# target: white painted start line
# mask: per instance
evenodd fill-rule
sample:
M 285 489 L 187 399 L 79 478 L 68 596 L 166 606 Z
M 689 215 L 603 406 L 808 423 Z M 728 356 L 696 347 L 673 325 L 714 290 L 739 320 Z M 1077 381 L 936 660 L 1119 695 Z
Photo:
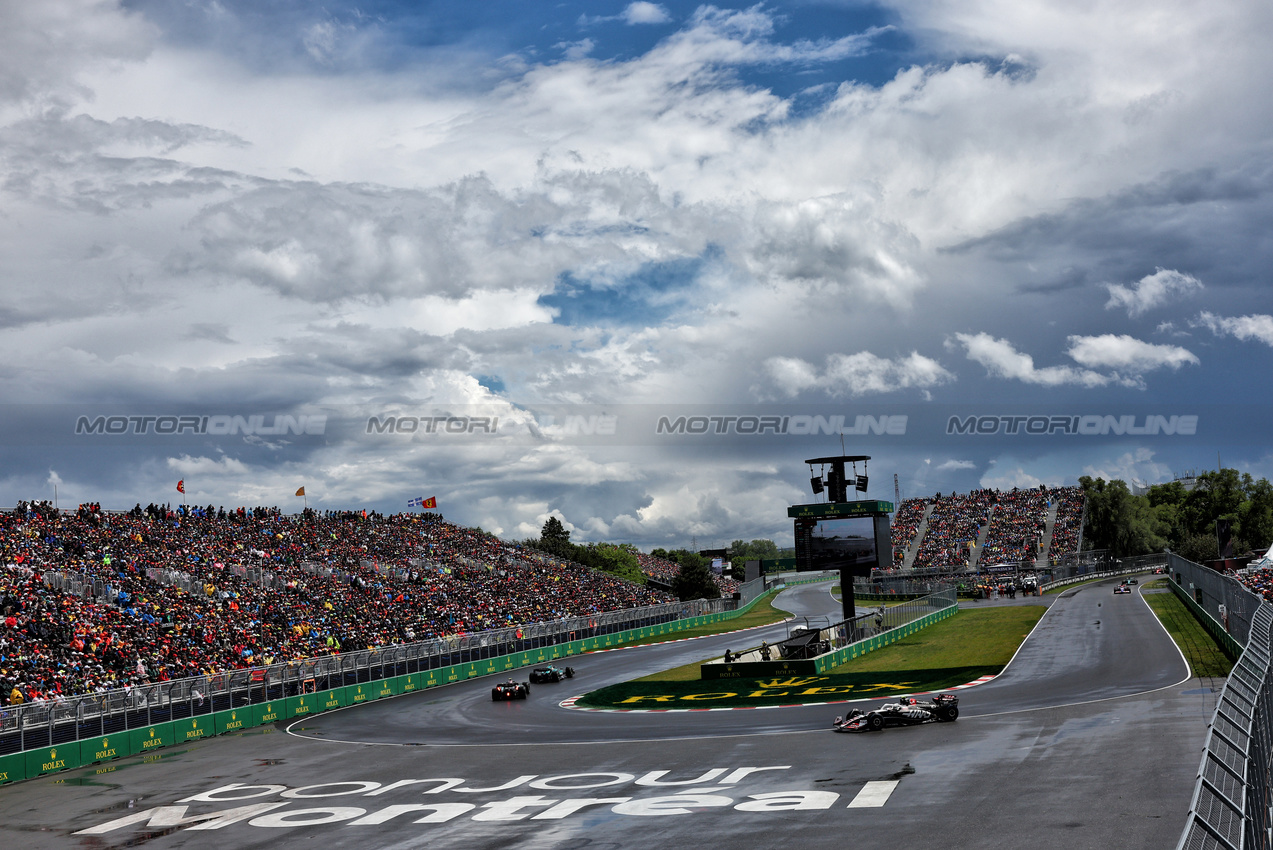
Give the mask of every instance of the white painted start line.
M 896 779 L 887 781 L 869 781 L 849 804 L 847 808 L 883 807 L 899 783 Z

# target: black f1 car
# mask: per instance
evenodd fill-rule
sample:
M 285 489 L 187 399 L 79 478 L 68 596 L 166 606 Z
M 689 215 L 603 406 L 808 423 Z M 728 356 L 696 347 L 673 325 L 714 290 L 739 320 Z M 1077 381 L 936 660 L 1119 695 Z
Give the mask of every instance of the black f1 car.
M 495 685 L 492 691 L 492 700 L 497 701 L 521 699 L 522 700 L 526 699 L 529 693 L 529 683 L 518 683 L 511 679 L 508 682 Z
M 877 731 L 889 726 L 905 726 L 936 722 L 955 721 L 958 717 L 958 696 L 951 694 L 938 694 L 926 702 L 911 698 L 904 698 L 896 703 L 887 703 L 875 709 L 864 711 L 855 708 L 845 717 L 836 717 L 833 726 L 835 732 Z
M 531 683 L 555 683 L 567 679 L 573 678 L 575 670 L 571 667 L 558 667 L 550 664 L 549 666 L 537 667 L 532 670 L 529 677 Z

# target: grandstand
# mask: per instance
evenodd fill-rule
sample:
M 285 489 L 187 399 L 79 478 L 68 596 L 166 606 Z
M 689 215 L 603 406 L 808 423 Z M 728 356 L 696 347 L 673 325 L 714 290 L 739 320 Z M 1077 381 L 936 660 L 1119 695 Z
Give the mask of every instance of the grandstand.
M 893 518 L 894 573 L 911 571 L 953 573 L 1002 563 L 1025 564 L 1046 567 L 1080 551 L 1084 508 L 1083 492 L 1078 486 L 1004 491 L 979 489 L 964 496 L 955 493 L 904 500 Z
M 681 568 L 679 564 L 647 554 L 638 552 L 637 557 L 641 571 L 647 576 L 668 585 L 679 575 Z M 722 596 L 730 596 L 738 590 L 740 584 L 736 580 L 720 574 L 713 574 L 714 581 L 720 589 Z
M 383 516 L 372 512 L 313 512 L 284 517 L 276 508 L 177 508 L 154 505 L 109 513 L 93 502 L 69 513 L 37 501 L 0 515 L 0 701 L 8 703 L 59 698 L 301 659 L 658 604 L 674 597 L 475 530 L 453 525 L 435 513 Z M 899 507 L 893 529 L 896 570 L 955 573 L 989 561 L 1055 562 L 1081 548 L 1082 492 L 1071 487 L 1003 493 L 987 490 L 908 500 Z M 643 573 L 669 583 L 681 568 L 668 560 L 638 554 Z M 715 576 L 723 596 L 739 589 L 732 578 Z
M 74 513 L 56 511 L 46 503 L 24 503 L 0 516 L 0 699 L 8 703 L 47 700 L 329 654 L 650 605 L 673 600 L 672 596 L 451 523 L 432 513 L 385 516 L 362 512 L 314 512 L 285 517 L 275 509 L 173 509 L 153 505 L 122 513 L 103 512 L 98 504 L 83 505 Z

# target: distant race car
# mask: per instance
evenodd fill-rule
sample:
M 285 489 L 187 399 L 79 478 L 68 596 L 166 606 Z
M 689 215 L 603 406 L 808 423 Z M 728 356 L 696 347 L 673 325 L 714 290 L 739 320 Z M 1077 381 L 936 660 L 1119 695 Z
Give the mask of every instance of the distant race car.
M 1127 584 L 1134 585 L 1138 585 L 1138 579 L 1134 576 L 1127 579 Z
M 573 678 L 574 674 L 574 667 L 560 667 L 553 665 L 537 667 L 532 670 L 529 677 L 531 683 L 555 683 L 565 679 Z
M 529 693 L 529 683 L 518 683 L 511 679 L 508 682 L 496 684 L 492 690 L 492 700 L 496 701 L 513 700 L 519 699 L 523 700 L 527 698 Z
M 1116 586 L 1113 592 L 1115 594 L 1130 594 L 1132 591 L 1130 586 L 1126 584 L 1121 584 Z
M 905 698 L 896 703 L 887 703 L 875 709 L 864 711 L 855 708 L 846 717 L 836 717 L 833 726 L 835 732 L 877 731 L 889 726 L 905 726 L 936 722 L 954 721 L 959 717 L 958 696 L 951 694 L 936 694 L 931 701 L 921 701 L 914 698 Z

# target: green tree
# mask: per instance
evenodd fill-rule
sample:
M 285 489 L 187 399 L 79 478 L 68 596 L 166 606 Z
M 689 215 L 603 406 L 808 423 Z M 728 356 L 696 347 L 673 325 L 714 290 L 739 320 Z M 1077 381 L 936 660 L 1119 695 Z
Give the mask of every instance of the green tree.
M 1273 542 L 1273 487 L 1267 479 L 1262 478 L 1257 481 L 1251 481 L 1249 474 L 1244 476 L 1244 487 L 1247 499 L 1239 508 L 1239 519 L 1236 534 L 1240 541 L 1243 549 L 1254 549 L 1261 552 L 1266 551 Z
M 720 590 L 711 572 L 709 562 L 699 554 L 683 550 L 672 553 L 681 568 L 678 574 L 672 581 L 672 592 L 682 601 L 697 599 L 714 599 L 720 597 Z
M 1226 519 L 1236 524 L 1239 517 L 1239 509 L 1245 498 L 1242 479 L 1236 469 L 1222 469 L 1199 474 L 1194 487 L 1185 498 L 1178 519 L 1181 529 L 1181 538 L 1188 536 L 1215 535 L 1215 520 Z
M 647 579 L 640 569 L 640 565 L 633 548 L 627 545 L 617 545 L 605 543 L 589 545 L 587 555 L 590 561 L 587 565 L 639 584 L 645 584 Z
M 559 519 L 554 516 L 549 516 L 542 527 L 539 543 L 539 548 L 556 555 L 566 558 L 572 557 L 574 547 L 570 542 L 570 531 L 566 529 Z
M 1173 551 L 1188 560 L 1199 563 L 1217 559 L 1219 555 L 1217 540 L 1215 534 L 1195 534 L 1185 536 Z
M 1131 494 L 1125 482 L 1117 479 L 1107 482 L 1103 479 L 1084 476 L 1079 479 L 1087 500 L 1087 517 L 1084 535 L 1084 546 L 1091 549 L 1107 549 L 1114 558 L 1159 552 L 1167 542 L 1168 527 L 1148 498 Z
M 774 541 L 767 539 L 754 539 L 748 543 L 740 539 L 733 541 L 729 548 L 731 560 L 736 563 L 747 560 L 755 560 L 774 559 L 779 557 L 779 551 Z

